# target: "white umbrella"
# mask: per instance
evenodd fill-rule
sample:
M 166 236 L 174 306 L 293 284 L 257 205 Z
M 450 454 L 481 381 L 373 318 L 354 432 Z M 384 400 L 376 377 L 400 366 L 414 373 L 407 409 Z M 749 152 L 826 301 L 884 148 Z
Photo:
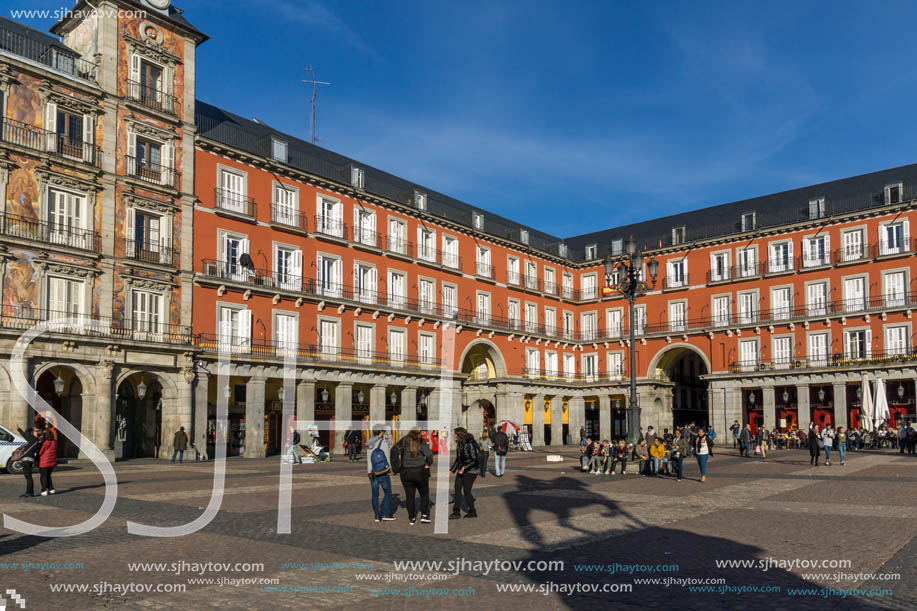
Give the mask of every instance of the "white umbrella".
M 873 422 L 873 404 L 868 381 L 866 374 L 862 374 L 862 385 L 861 390 L 862 394 L 861 401 L 861 425 L 868 432 L 874 431 Z
M 510 435 L 518 432 L 521 428 L 519 425 L 509 420 L 501 420 L 496 424 L 495 429 L 497 430 L 501 430 L 507 434 Z
M 890 414 L 886 394 L 884 381 L 880 378 L 877 378 L 876 383 L 875 412 L 874 418 L 875 420 L 875 425 L 877 428 L 888 421 Z

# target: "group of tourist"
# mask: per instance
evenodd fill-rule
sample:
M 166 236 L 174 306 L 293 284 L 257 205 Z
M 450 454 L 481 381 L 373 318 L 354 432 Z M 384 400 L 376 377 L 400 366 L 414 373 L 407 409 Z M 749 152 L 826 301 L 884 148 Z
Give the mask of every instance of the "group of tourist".
M 649 426 L 644 434 L 641 426 L 639 443 L 629 446 L 623 438 L 613 442 L 586 437 L 585 427 L 580 432 L 581 470 L 596 475 L 615 475 L 617 467 L 620 463 L 622 475 L 626 474 L 629 462 L 636 464 L 637 474 L 647 476 L 674 475 L 677 481 L 683 481 L 683 462 L 686 457 L 694 456 L 699 466 L 701 474 L 700 482 L 705 482 L 707 461 L 713 454 L 715 431 L 692 423 L 671 432 L 666 428 L 661 435 L 656 432 L 653 426 Z
M 32 472 L 36 462 L 40 472 L 41 496 L 45 497 L 56 493 L 52 480 L 52 473 L 57 464 L 58 447 L 56 430 L 40 415 L 36 415 L 32 429 L 24 432 L 17 423 L 16 427 L 18 432 L 27 442 L 18 450 L 26 483 L 26 492 L 19 497 L 34 497 L 34 484 Z

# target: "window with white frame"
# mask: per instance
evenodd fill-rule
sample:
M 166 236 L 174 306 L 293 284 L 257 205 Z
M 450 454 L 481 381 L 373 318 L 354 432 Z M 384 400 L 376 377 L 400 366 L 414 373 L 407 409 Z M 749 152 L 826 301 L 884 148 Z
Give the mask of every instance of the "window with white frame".
M 302 278 L 303 256 L 301 250 L 278 244 L 274 244 L 274 277 L 277 288 L 285 290 L 298 291 L 302 290 Z
M 808 349 L 807 356 L 810 365 L 821 366 L 827 365 L 828 359 L 829 344 L 827 331 L 826 332 L 810 333 L 807 338 L 808 344 Z
M 131 329 L 135 332 L 158 334 L 165 333 L 163 298 L 162 293 L 144 290 L 132 289 L 130 294 L 131 304 Z
M 435 313 L 436 309 L 435 290 L 435 282 L 432 280 L 423 278 L 418 280 L 418 294 L 420 309 L 422 313 L 429 314 Z
M 287 313 L 276 313 L 274 317 L 274 341 L 278 355 L 295 355 L 298 348 L 298 317 L 293 314 Z
M 414 205 L 417 210 L 422 211 L 426 211 L 428 198 L 426 193 L 416 190 L 414 192 Z
M 684 226 L 672 228 L 672 244 L 676 245 L 684 243 L 686 238 L 686 231 Z
M 436 262 L 436 232 L 425 227 L 419 226 L 418 231 L 417 257 L 422 260 L 432 262 Z
M 320 319 L 318 336 L 319 342 L 319 352 L 322 357 L 328 358 L 337 357 L 340 351 L 340 321 L 331 319 Z
M 273 198 L 272 221 L 286 226 L 304 228 L 300 220 L 299 211 L 299 194 L 298 189 L 278 182 L 274 182 Z
M 792 363 L 793 357 L 793 337 L 782 336 L 773 338 L 773 362 L 776 368 L 787 368 Z
M 619 238 L 611 240 L 611 254 L 615 256 L 623 254 L 623 239 Z
M 891 255 L 909 252 L 909 221 L 906 219 L 900 221 L 884 224 L 879 227 L 879 255 Z
M 687 263 L 686 259 L 678 259 L 680 260 L 670 261 L 667 264 L 667 288 L 679 287 L 687 285 Z
M 598 258 L 598 248 L 597 244 L 590 244 L 585 247 L 585 260 L 590 261 Z
M 48 291 L 47 307 L 49 318 L 82 317 L 85 312 L 85 295 L 86 285 L 85 281 L 71 278 L 53 276 L 49 276 L 47 281 Z
M 606 310 L 606 336 L 610 338 L 616 338 L 621 336 L 622 330 L 622 310 Z
M 909 327 L 904 325 L 898 326 L 889 326 L 885 328 L 885 348 L 887 356 L 907 354 L 909 347 Z
M 544 289 L 547 293 L 552 294 L 556 294 L 557 290 L 555 279 L 555 272 L 553 268 L 545 267 L 544 272 Z
M 556 333 L 556 310 L 551 307 L 545 307 L 544 314 L 544 320 L 545 332 L 547 335 L 554 336 Z
M 315 231 L 324 235 L 340 238 L 344 238 L 345 231 L 343 205 L 341 202 L 326 196 L 319 195 L 317 201 L 317 214 Z
M 646 330 L 646 306 L 641 305 L 634 308 L 635 320 L 635 335 L 643 335 Z
M 220 260 L 215 266 L 205 269 L 208 275 L 226 278 L 238 282 L 248 282 L 254 274 L 254 269 L 242 264 L 243 256 L 250 253 L 250 242 L 246 236 L 225 232 L 219 232 L 219 240 L 221 247 Z
M 581 286 L 581 299 L 587 300 L 590 299 L 594 299 L 597 297 L 596 282 L 596 274 L 590 274 L 588 275 L 581 276 L 580 282 Z
M 753 276 L 757 274 L 756 250 L 753 248 L 745 248 L 737 250 L 737 257 L 738 277 L 745 278 Z
M 457 312 L 458 306 L 458 300 L 457 287 L 449 284 L 442 284 L 442 302 L 443 314 L 447 316 L 453 315 Z
M 843 261 L 852 261 L 861 259 L 865 257 L 865 247 L 862 229 L 843 231 L 842 236 L 842 250 L 841 255 Z
M 758 297 L 756 292 L 752 291 L 742 292 L 738 294 L 738 312 L 739 324 L 752 324 L 758 321 Z
M 484 227 L 484 218 L 483 214 L 477 213 L 472 213 L 473 221 L 473 225 L 474 229 L 479 231 L 483 231 Z
M 525 303 L 525 322 L 526 332 L 531 333 L 536 333 L 538 330 L 538 311 L 537 304 L 533 303 Z
M 530 348 L 526 350 L 526 374 L 532 376 L 540 375 L 540 353 L 538 350 Z
M 571 273 L 564 272 L 562 280 L 563 286 L 563 298 L 572 298 L 573 294 L 573 277 Z
M 756 214 L 753 212 L 742 214 L 741 219 L 741 227 L 743 232 L 751 231 L 755 229 L 756 223 Z
M 730 278 L 729 261 L 729 253 L 723 252 L 710 254 L 710 277 L 711 281 L 718 281 L 727 280 Z
M 828 289 L 826 281 L 808 284 L 806 290 L 806 296 L 807 300 L 806 305 L 807 315 L 814 316 L 825 315 L 827 312 L 827 299 Z
M 822 196 L 822 198 L 816 198 L 809 201 L 809 219 L 823 218 L 826 215 L 825 200 Z
M 686 303 L 682 301 L 678 301 L 676 302 L 670 302 L 668 307 L 669 329 L 672 332 L 683 332 L 686 328 Z
M 867 329 L 858 329 L 856 330 L 848 330 L 844 332 L 844 358 L 848 360 L 858 360 L 871 358 L 871 330 Z
M 430 366 L 435 363 L 435 338 L 434 334 L 424 333 L 419 334 L 418 353 L 418 358 L 421 365 Z
M 364 184 L 365 174 L 363 169 L 352 165 L 350 169 L 350 182 L 351 186 L 357 189 L 364 189 Z
M 537 289 L 538 283 L 537 264 L 533 261 L 527 261 L 525 267 L 525 286 L 530 289 Z
M 284 163 L 288 163 L 288 143 L 284 140 L 280 139 L 275 136 L 271 136 L 271 143 L 272 159 L 279 162 Z
M 768 269 L 770 273 L 776 273 L 793 270 L 793 245 L 792 241 L 786 241 L 782 242 L 769 244 L 770 253 L 768 263 Z
M 515 330 L 521 329 L 521 317 L 520 302 L 515 299 L 510 299 L 508 302 L 508 306 L 507 315 L 510 329 Z
M 585 341 L 594 341 L 596 338 L 596 329 L 597 327 L 596 312 L 588 312 L 581 315 L 582 335 L 582 339 Z
M 846 278 L 844 281 L 844 311 L 849 312 L 855 312 L 864 310 L 867 306 L 867 301 L 866 278 L 862 277 Z
M 316 294 L 320 296 L 340 298 L 342 294 L 343 276 L 343 265 L 340 258 L 323 254 L 318 254 L 316 261 Z
M 624 376 L 623 363 L 624 354 L 620 352 L 611 352 L 607 354 L 607 372 L 610 379 L 618 379 Z
M 219 324 L 219 343 L 223 346 L 227 346 L 231 351 L 248 352 L 251 348 L 251 310 L 228 306 L 221 306 Z
M 907 304 L 906 285 L 906 271 L 886 272 L 883 277 L 883 292 L 884 302 L 886 307 L 898 307 Z
M 520 262 L 518 258 L 510 255 L 507 259 L 507 284 L 520 285 L 521 283 Z
M 564 311 L 563 316 L 563 335 L 565 339 L 573 339 L 574 333 L 574 317 L 573 313 L 568 311 Z
M 390 307 L 399 308 L 405 308 L 407 300 L 407 278 L 405 273 L 392 270 L 388 271 L 388 302 Z
M 545 375 L 551 377 L 555 377 L 559 374 L 558 365 L 558 357 L 556 352 L 545 352 Z
M 773 320 L 786 320 L 790 318 L 792 310 L 791 291 L 790 287 L 780 287 L 771 289 L 771 314 Z
M 587 354 L 582 356 L 582 371 L 584 379 L 588 381 L 594 381 L 597 379 L 598 369 L 598 359 L 596 354 Z
M 528 244 L 529 242 L 529 234 L 528 230 L 524 229 L 520 229 L 520 242 L 523 244 Z
M 884 188 L 886 204 L 894 204 L 902 202 L 902 183 L 894 183 L 896 184 L 888 185 Z
M 713 298 L 713 320 L 715 326 L 726 326 L 730 324 L 731 319 L 730 296 L 719 296 Z
M 491 310 L 490 305 L 490 295 L 487 293 L 477 292 L 476 323 L 482 325 L 490 325 L 490 314 Z
M 85 195 L 54 188 L 48 188 L 48 217 L 49 233 L 48 240 L 53 244 L 85 249 L 95 248 L 90 233 L 91 222 Z
M 357 358 L 363 362 L 368 363 L 372 359 L 375 349 L 375 343 L 374 330 L 373 326 L 366 324 L 356 324 L 356 348 Z
M 47 149 L 72 159 L 80 160 L 90 163 L 98 163 L 95 157 L 94 137 L 95 127 L 95 117 L 90 114 L 84 114 L 64 108 L 59 108 L 55 102 L 48 102 L 45 107 L 45 122 L 47 138 Z
M 407 334 L 405 330 L 401 329 L 389 329 L 388 347 L 389 349 L 389 360 L 396 362 L 403 362 L 407 355 Z
M 490 249 L 482 246 L 477 246 L 476 251 L 476 274 L 482 276 L 490 278 L 492 276 L 491 259 L 491 254 Z
M 174 148 L 172 143 L 139 136 L 132 133 L 128 135 L 127 174 L 151 183 L 173 186 Z M 248 213 L 242 206 L 239 212 Z
M 576 365 L 575 354 L 565 353 L 563 356 L 563 373 L 565 377 L 571 378 L 575 377 L 576 373 Z
M 407 226 L 403 220 L 394 218 L 389 218 L 388 224 L 387 247 L 388 251 L 403 255 L 408 255 Z
M 759 361 L 758 341 L 755 338 L 750 340 L 741 340 L 739 343 L 739 365 L 741 370 L 746 371 L 756 369 Z
M 455 236 L 443 235 L 443 264 L 450 268 L 457 269 L 460 267 L 459 242 Z
M 172 236 L 172 216 L 133 205 L 127 205 L 125 213 L 125 256 L 139 261 L 172 265 L 173 261 Z
M 807 238 L 804 241 L 803 267 L 812 267 L 830 264 L 830 237 L 826 234 L 816 236 Z
M 374 266 L 363 263 L 355 262 L 353 270 L 354 286 L 354 296 L 358 302 L 369 304 L 373 304 L 377 303 L 377 271 Z
M 150 108 L 172 114 L 175 110 L 173 103 L 173 67 L 156 62 L 133 52 L 130 56 L 130 65 L 129 92 L 130 98 Z
M 377 223 L 376 221 L 377 217 L 375 211 L 357 205 L 354 209 L 354 241 L 364 246 L 379 247 L 376 231 Z

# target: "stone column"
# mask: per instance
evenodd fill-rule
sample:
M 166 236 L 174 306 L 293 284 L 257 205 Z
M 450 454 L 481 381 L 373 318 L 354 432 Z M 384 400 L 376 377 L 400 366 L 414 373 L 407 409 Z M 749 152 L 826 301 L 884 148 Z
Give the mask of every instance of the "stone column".
M 400 412 L 402 421 L 409 422 L 417 420 L 417 387 L 406 387 L 402 389 L 400 398 L 401 406 Z M 407 432 L 403 430 L 403 434 Z
M 848 425 L 846 382 L 834 382 L 833 386 L 834 402 L 833 400 L 834 410 L 834 423 L 835 429 L 840 426 L 847 428 Z
M 579 434 L 580 428 L 585 424 L 585 399 L 581 396 L 574 396 L 569 399 L 568 428 L 571 442 L 574 446 L 579 444 Z
M 315 422 L 315 381 L 311 380 L 303 380 L 297 385 L 296 412 L 296 420 L 301 423 L 306 423 L 299 426 L 296 430 L 304 431 L 306 426 Z
M 375 421 L 384 421 L 386 416 L 385 403 L 385 385 L 374 385 L 370 387 L 370 404 L 369 415 L 372 426 L 375 426 Z
M 495 394 L 495 417 L 496 421 L 505 420 L 511 420 L 510 411 L 512 396 L 506 389 L 505 386 L 498 386 L 498 390 Z
M 544 446 L 544 400 L 545 398 L 543 394 L 538 394 L 533 396 L 532 401 L 532 446 Z
M 253 378 L 246 383 L 246 410 L 245 459 L 265 458 L 264 435 L 265 393 L 266 378 L 261 377 Z
M 562 397 L 558 396 L 550 397 L 551 423 L 551 445 L 555 446 L 564 444 L 563 434 L 562 413 Z
M 509 419 L 521 427 L 524 423 L 524 394 L 520 393 L 510 393 L 509 398 L 510 404 L 508 409 Z
M 442 401 L 442 392 L 439 388 L 435 388 L 427 396 L 427 419 L 435 429 L 448 429 L 454 425 L 454 422 L 439 423 L 441 405 Z
M 762 400 L 764 421 L 764 425 L 767 430 L 772 431 L 776 425 L 775 389 L 772 385 L 762 386 Z
M 91 423 L 91 438 L 94 444 L 110 459 L 115 458 L 111 442 L 112 410 L 112 380 L 114 368 L 114 363 L 110 361 L 105 361 L 96 368 L 96 376 L 98 380 L 94 413 L 90 414 L 87 409 L 88 405 L 84 402 L 83 422 Z M 165 442 L 166 434 L 163 430 L 163 442 Z
M 352 394 L 353 388 L 351 383 L 340 382 L 335 389 L 335 431 L 333 431 L 333 454 L 343 454 L 345 451 L 343 447 L 344 437 L 346 431 L 349 427 L 349 423 L 352 419 Z
M 600 439 L 611 439 L 612 434 L 611 429 L 612 404 L 610 395 L 602 394 L 599 397 L 598 405 L 600 420 Z
M 202 371 L 198 373 L 194 388 L 194 422 L 193 437 L 195 445 L 200 453 L 206 456 L 207 450 L 207 434 L 209 415 L 209 375 Z
M 30 407 L 27 401 L 19 392 L 11 381 L 9 386 L 8 397 L 8 409 L 0 409 L 0 421 L 8 428 L 14 431 L 17 424 L 25 430 L 31 427 L 33 423 L 30 420 Z M 23 357 L 23 372 L 26 380 L 31 380 L 31 364 L 28 358 Z M 4 363 L 0 365 L 0 369 L 9 368 L 9 359 L 5 359 Z M 37 380 L 34 380 L 33 385 L 37 384 Z
M 797 399 L 797 415 L 798 429 L 807 432 L 811 421 L 810 394 L 810 390 L 809 385 L 796 385 Z

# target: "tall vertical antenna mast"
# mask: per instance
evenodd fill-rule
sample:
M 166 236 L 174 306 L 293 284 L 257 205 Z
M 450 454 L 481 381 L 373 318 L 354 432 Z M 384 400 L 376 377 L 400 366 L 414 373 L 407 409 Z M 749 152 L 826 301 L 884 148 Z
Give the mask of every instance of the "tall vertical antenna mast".
M 311 109 L 311 118 L 310 122 L 311 134 L 311 140 L 313 144 L 319 142 L 316 136 L 316 105 L 319 85 L 329 85 L 332 83 L 315 80 L 315 69 L 310 65 L 305 70 L 310 73 L 310 78 L 302 81 L 302 82 L 312 84 Z

